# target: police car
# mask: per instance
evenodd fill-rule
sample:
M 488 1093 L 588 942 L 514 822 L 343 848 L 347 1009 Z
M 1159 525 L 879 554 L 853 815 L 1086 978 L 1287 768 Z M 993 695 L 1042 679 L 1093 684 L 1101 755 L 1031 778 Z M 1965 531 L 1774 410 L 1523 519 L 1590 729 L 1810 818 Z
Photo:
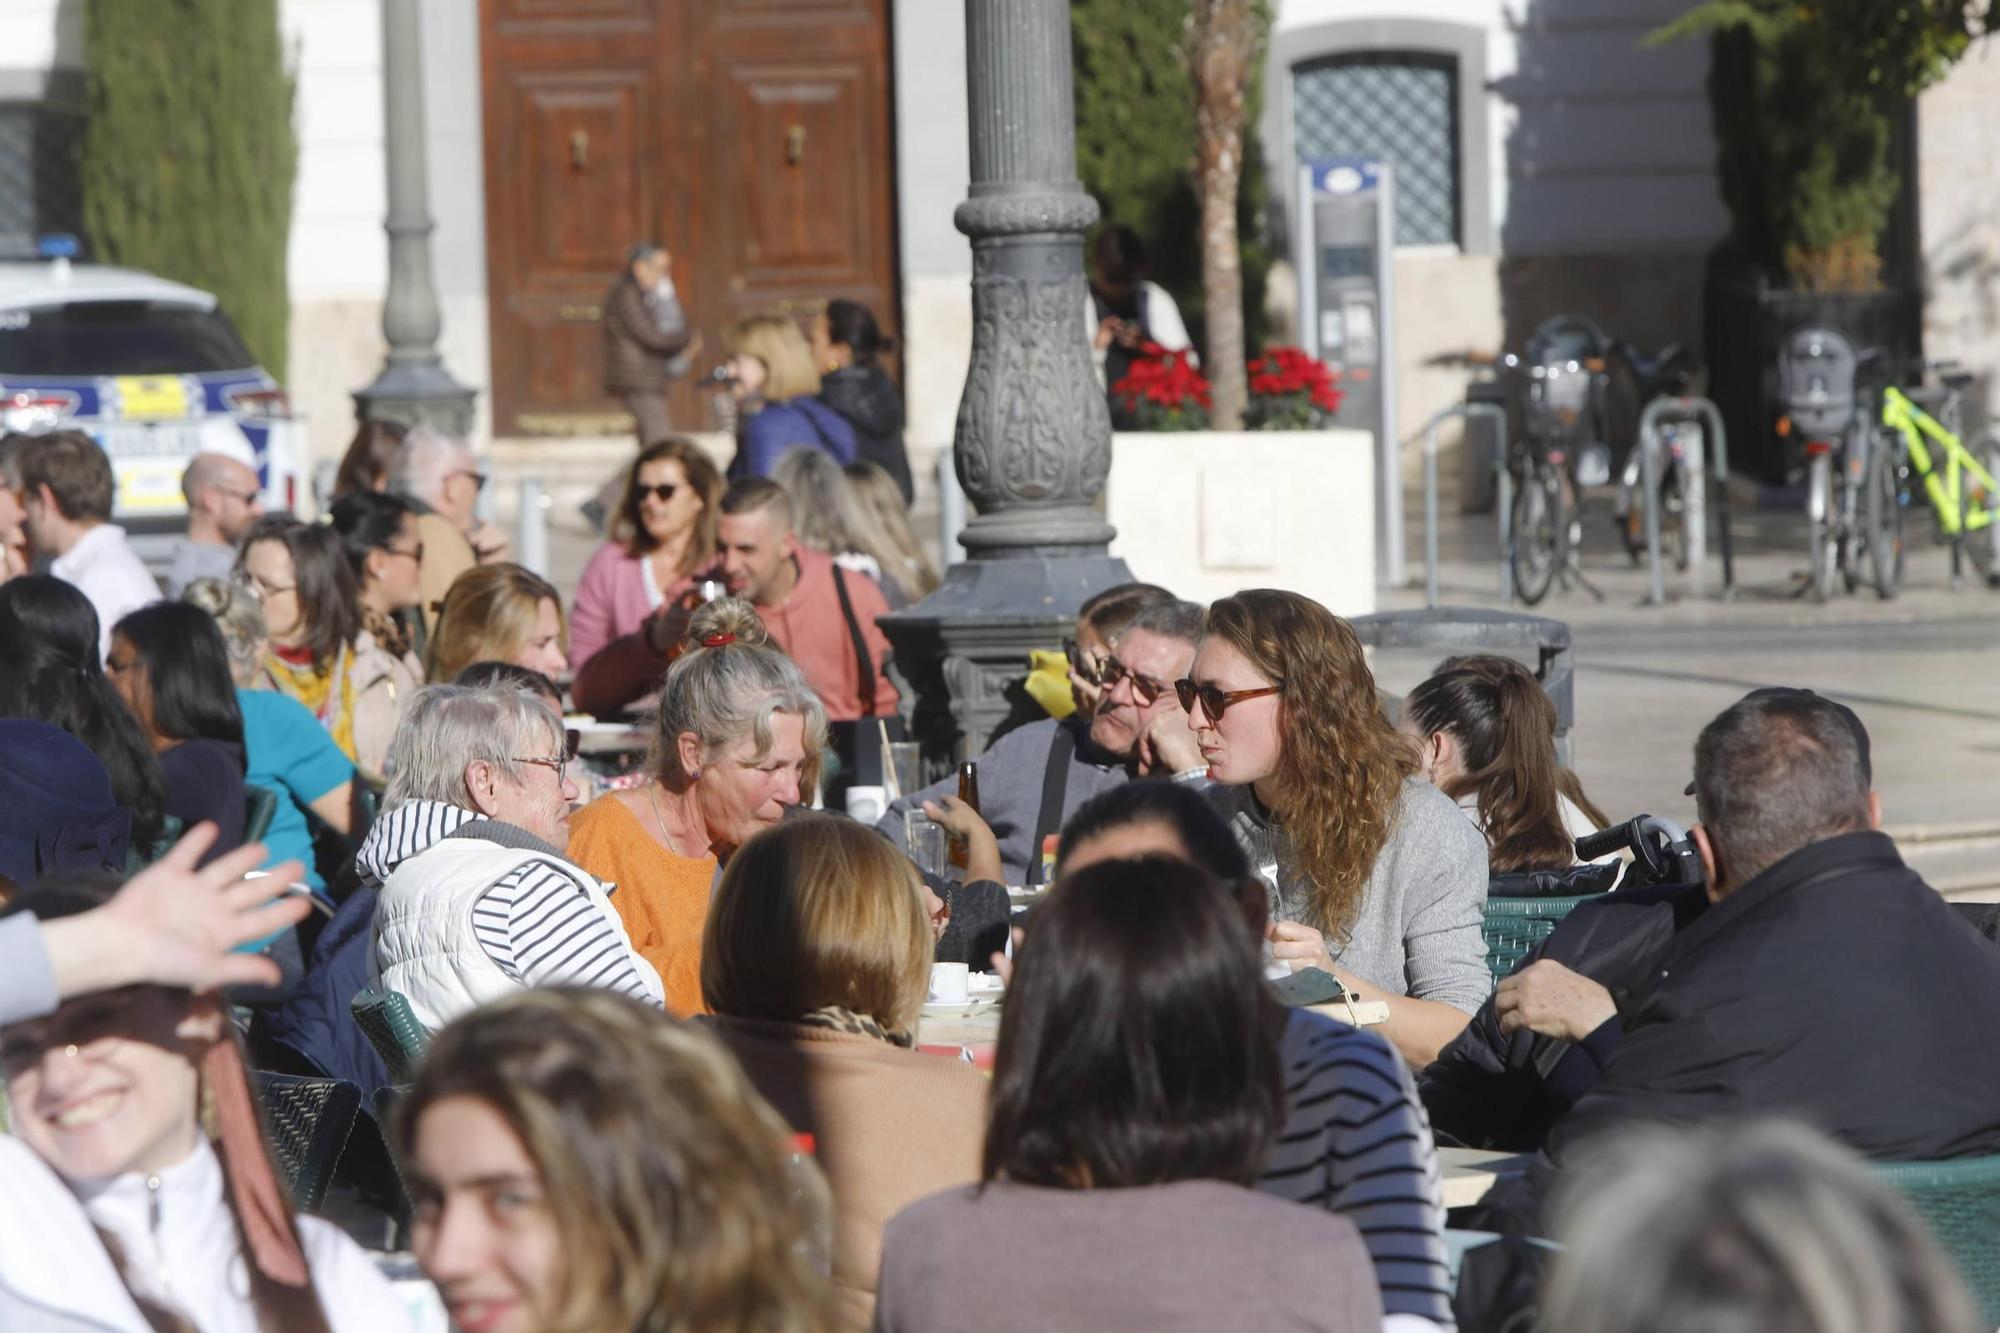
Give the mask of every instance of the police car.
M 110 457 L 116 482 L 114 519 L 127 528 L 150 563 L 161 556 L 166 534 L 181 530 L 186 512 L 179 479 L 189 460 L 202 451 L 225 454 L 256 468 L 266 510 L 293 509 L 302 497 L 303 424 L 293 420 L 285 391 L 254 360 L 210 293 L 134 270 L 71 261 L 75 243 L 69 238 L 44 238 L 34 258 L 0 258 L 0 432 L 81 429 L 99 442 Z

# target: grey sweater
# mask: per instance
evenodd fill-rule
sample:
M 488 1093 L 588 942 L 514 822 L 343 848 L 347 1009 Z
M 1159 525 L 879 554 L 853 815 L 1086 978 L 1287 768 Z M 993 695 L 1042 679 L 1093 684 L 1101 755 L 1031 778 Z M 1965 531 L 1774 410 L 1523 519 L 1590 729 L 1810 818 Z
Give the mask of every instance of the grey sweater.
M 1328 940 L 1336 962 L 1369 983 L 1391 993 L 1444 1003 L 1474 1014 L 1492 990 L 1482 927 L 1488 875 L 1487 848 L 1482 834 L 1453 802 L 1426 780 L 1407 778 L 1395 806 L 1389 836 L 1373 866 L 1348 941 Z M 1269 889 L 1273 920 L 1306 921 L 1313 885 L 1293 870 L 1280 871 L 1285 834 L 1248 785 L 1211 788 L 1209 794 L 1249 856 L 1252 867 Z
M 1004 1183 L 962 1187 L 918 1201 L 891 1218 L 885 1231 L 874 1328 L 879 1333 L 954 1329 L 958 1333 L 1066 1333 L 1116 1329 L 1200 1333 L 1224 1329 L 1380 1333 L 1383 1317 L 1373 1269 L 1353 1222 L 1212 1179 L 1124 1189 L 1050 1189 Z

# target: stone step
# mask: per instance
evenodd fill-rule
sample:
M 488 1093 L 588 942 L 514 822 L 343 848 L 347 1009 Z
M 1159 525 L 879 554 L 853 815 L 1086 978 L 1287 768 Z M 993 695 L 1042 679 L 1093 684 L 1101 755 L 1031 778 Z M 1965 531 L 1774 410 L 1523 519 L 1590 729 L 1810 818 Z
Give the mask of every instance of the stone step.
M 2000 901 L 2000 824 L 1986 821 L 1954 824 L 1908 825 L 1888 829 L 1907 863 L 1944 896 L 1955 901 Z

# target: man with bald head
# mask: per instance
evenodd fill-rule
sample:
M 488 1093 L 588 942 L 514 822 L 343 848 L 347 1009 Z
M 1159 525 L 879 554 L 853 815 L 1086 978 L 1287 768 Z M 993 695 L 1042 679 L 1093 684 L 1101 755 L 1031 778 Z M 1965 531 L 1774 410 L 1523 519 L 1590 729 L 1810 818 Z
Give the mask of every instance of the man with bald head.
M 188 510 L 187 533 L 177 544 L 165 585 L 168 597 L 178 599 L 189 584 L 201 578 L 228 579 L 235 563 L 238 540 L 261 513 L 261 486 L 256 472 L 237 458 L 217 452 L 198 453 L 183 472 L 182 487 Z

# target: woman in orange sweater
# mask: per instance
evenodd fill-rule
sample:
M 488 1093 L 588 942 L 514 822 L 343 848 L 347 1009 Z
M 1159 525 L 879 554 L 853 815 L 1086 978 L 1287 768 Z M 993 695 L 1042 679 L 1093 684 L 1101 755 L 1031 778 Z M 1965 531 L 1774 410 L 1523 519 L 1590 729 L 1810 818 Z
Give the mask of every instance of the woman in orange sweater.
M 681 1018 L 704 1011 L 700 973 L 702 935 L 718 865 L 754 833 L 775 823 L 816 789 L 826 725 L 822 706 L 793 661 L 770 644 L 761 621 L 748 603 L 726 598 L 696 611 L 683 650 L 668 672 L 662 690 L 648 782 L 601 797 L 572 817 L 568 856 L 598 879 L 617 887 L 610 897 L 636 949 L 662 976 L 668 1010 Z
M 700 977 L 713 1028 L 760 1093 L 799 1134 L 810 1135 L 835 1204 L 832 1279 L 863 1327 L 872 1311 L 884 1226 L 892 1215 L 918 1199 L 977 1179 L 987 1119 L 988 1079 L 971 1064 L 915 1051 L 912 1039 L 933 964 L 934 907 L 909 860 L 872 829 L 842 817 L 811 815 L 788 820 L 744 844 L 723 875 L 706 928 Z

